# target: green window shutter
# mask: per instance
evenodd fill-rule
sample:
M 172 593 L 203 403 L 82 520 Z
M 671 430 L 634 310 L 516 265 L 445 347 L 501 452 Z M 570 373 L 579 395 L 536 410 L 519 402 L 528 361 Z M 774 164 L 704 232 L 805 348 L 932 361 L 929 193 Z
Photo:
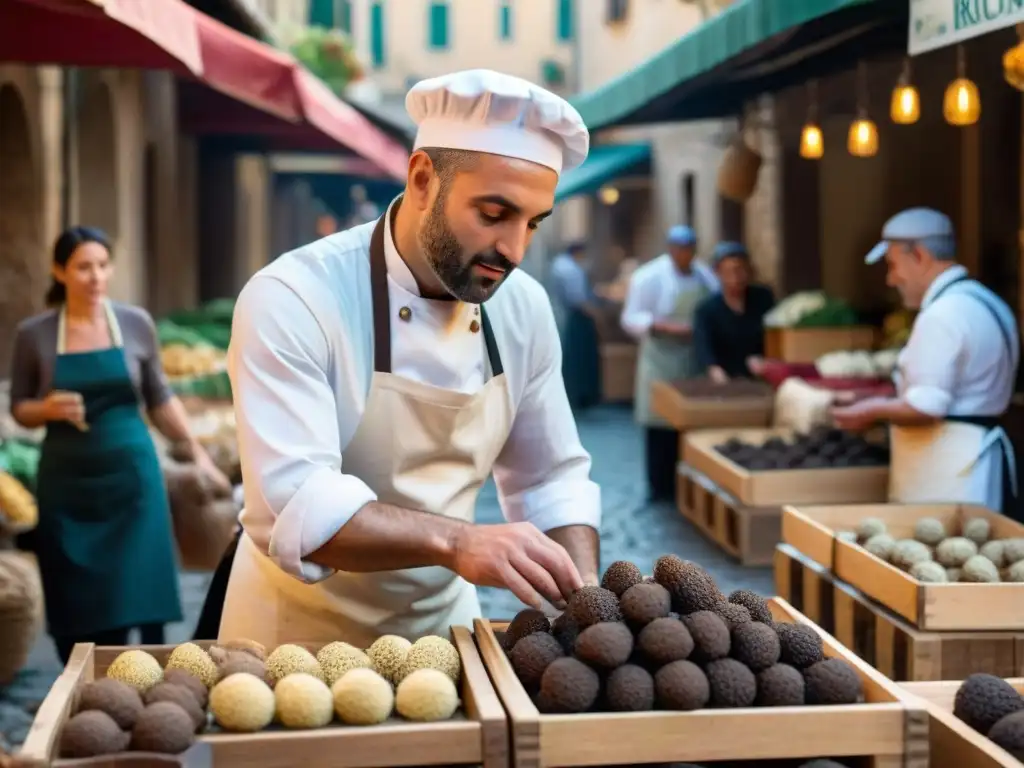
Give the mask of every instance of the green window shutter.
M 350 36 L 353 30 L 352 19 L 352 0 L 336 0 L 338 4 L 336 24 L 337 28 Z
M 499 11 L 499 36 L 501 40 L 507 41 L 512 39 L 513 32 L 512 9 L 510 0 L 504 0 L 501 5 Z
M 429 44 L 431 48 L 440 49 L 446 49 L 449 45 L 449 8 L 447 2 L 431 2 L 429 10 Z
M 331 29 L 334 25 L 334 0 L 311 0 L 309 7 L 309 22 L 310 26 L 317 26 Z
M 564 42 L 573 41 L 575 34 L 574 4 L 573 0 L 558 0 L 558 14 L 557 25 L 558 39 Z
M 373 0 L 370 11 L 370 43 L 372 64 L 376 68 L 384 67 L 386 55 L 384 7 L 383 0 Z

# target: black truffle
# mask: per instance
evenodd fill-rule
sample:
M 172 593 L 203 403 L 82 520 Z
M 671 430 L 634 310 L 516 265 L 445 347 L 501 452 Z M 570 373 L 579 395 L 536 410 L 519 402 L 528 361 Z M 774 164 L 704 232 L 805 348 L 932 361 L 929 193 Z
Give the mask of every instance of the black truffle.
M 655 562 L 654 578 L 670 592 L 673 610 L 683 615 L 711 609 L 724 598 L 711 576 L 702 568 L 694 563 L 684 561 L 673 555 L 661 557 Z
M 172 754 L 181 753 L 194 742 L 194 722 L 191 716 L 178 705 L 168 701 L 159 701 L 147 706 L 139 718 L 132 732 L 131 741 L 132 748 L 139 751 Z
M 780 641 L 780 661 L 802 670 L 824 659 L 823 640 L 811 627 L 800 624 L 793 624 L 779 623 L 774 626 Z
M 562 657 L 552 662 L 547 668 L 542 676 L 538 704 L 542 711 L 548 713 L 578 713 L 587 711 L 596 701 L 601 688 L 598 674 L 584 663 L 572 657 Z
M 988 738 L 1000 747 L 1008 752 L 1018 760 L 1024 759 L 1024 712 L 1017 712 L 1008 715 L 999 720 L 988 732 Z
M 79 700 L 78 712 L 95 710 L 104 712 L 112 718 L 121 730 L 131 730 L 144 708 L 143 700 L 138 691 L 130 685 L 112 678 L 100 678 L 83 686 Z
M 810 705 L 832 705 L 853 704 L 858 702 L 862 693 L 862 681 L 853 667 L 841 659 L 830 658 L 816 663 L 804 670 L 806 702 Z
M 626 620 L 636 629 L 642 628 L 655 619 L 668 616 L 671 606 L 671 600 L 669 592 L 662 586 L 656 583 L 648 584 L 641 583 L 627 589 L 620 599 L 620 609 Z
M 569 600 L 567 610 L 575 624 L 581 631 L 594 624 L 602 622 L 616 622 L 622 620 L 618 597 L 612 592 L 601 587 L 591 586 L 584 586 L 575 592 Z
M 775 630 L 771 627 L 761 623 L 749 622 L 739 626 L 732 630 L 731 639 L 731 655 L 755 672 L 766 669 L 779 661 L 781 650 L 779 638 Z
M 605 572 L 601 582 L 602 587 L 612 592 L 617 596 L 621 597 L 629 588 L 642 582 L 643 574 L 635 564 L 627 561 L 616 561 L 611 564 Z
M 68 720 L 61 733 L 60 756 L 67 758 L 85 758 L 116 753 L 125 750 L 129 742 L 129 736 L 119 728 L 116 722 L 105 712 L 98 710 L 89 710 L 77 714 Z
M 556 638 L 540 631 L 523 637 L 513 648 L 510 654 L 510 660 L 518 678 L 527 689 L 536 689 L 540 684 L 541 678 L 544 672 L 551 663 L 564 655 L 564 650 Z
M 954 715 L 979 732 L 985 734 L 999 721 L 1009 715 L 1024 710 L 1024 698 L 1011 685 L 1001 678 L 989 674 L 980 673 L 969 676 L 962 684 L 955 695 L 954 704 Z
M 731 640 L 729 628 L 719 616 L 709 611 L 699 611 L 683 617 L 682 622 L 689 631 L 694 643 L 694 649 L 692 655 L 693 660 L 699 662 L 713 661 L 728 656 L 731 648 Z
M 610 711 L 628 712 L 633 711 L 647 711 L 654 708 L 654 679 L 650 673 L 641 667 L 633 664 L 626 664 L 614 670 L 609 676 L 606 682 L 605 696 L 607 707 Z
M 146 691 L 144 698 L 146 706 L 161 701 L 170 702 L 178 705 L 191 717 L 195 725 L 195 730 L 199 732 L 206 723 L 207 719 L 205 710 L 201 708 L 193 695 L 185 686 L 174 683 L 161 682 Z
M 657 619 L 651 622 L 639 632 L 637 644 L 639 648 L 648 659 L 656 665 L 662 665 L 688 658 L 694 649 L 694 640 L 688 628 L 680 621 L 666 617 Z
M 724 620 L 731 630 L 742 624 L 753 621 L 750 613 L 744 606 L 723 601 L 717 604 L 711 611 Z
M 174 668 L 165 670 L 163 681 L 183 686 L 189 689 L 204 710 L 207 706 L 208 702 L 209 689 L 197 676 L 181 668 Z
M 728 598 L 728 602 L 746 608 L 749 613 L 752 620 L 758 622 L 771 625 L 774 621 L 770 609 L 766 600 L 762 597 L 751 590 L 741 589 L 733 592 Z
M 805 704 L 805 684 L 804 679 L 799 670 L 789 665 L 780 663 L 772 666 L 758 673 L 756 677 L 757 685 L 757 697 L 754 703 L 759 706 L 772 707 L 799 706 Z
M 572 653 L 577 638 L 579 633 L 579 629 L 567 611 L 561 614 L 552 622 L 551 629 L 552 634 L 560 643 L 567 654 Z
M 550 633 L 551 628 L 549 620 L 542 612 L 536 609 L 528 608 L 519 612 L 510 623 L 506 631 L 505 638 L 507 648 L 512 649 L 520 640 L 528 635 L 539 632 Z
M 757 688 L 755 675 L 748 667 L 734 659 L 725 658 L 708 663 L 704 669 L 710 687 L 710 706 L 717 708 L 736 708 L 752 706 L 756 698 Z
M 656 701 L 661 708 L 669 710 L 686 711 L 698 710 L 706 706 L 710 698 L 710 687 L 706 675 L 697 665 L 685 660 L 673 662 L 661 668 L 655 675 L 655 687 Z
M 575 654 L 577 658 L 592 665 L 609 669 L 613 669 L 625 663 L 631 655 L 633 648 L 633 634 L 625 624 L 618 622 L 606 622 L 592 625 L 579 634 L 575 646 Z

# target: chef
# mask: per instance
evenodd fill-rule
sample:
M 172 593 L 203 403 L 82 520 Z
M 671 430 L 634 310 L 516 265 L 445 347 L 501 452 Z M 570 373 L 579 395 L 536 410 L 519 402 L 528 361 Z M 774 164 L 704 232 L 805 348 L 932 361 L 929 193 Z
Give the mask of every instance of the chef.
M 696 309 L 703 299 L 718 290 L 718 280 L 709 268 L 695 260 L 697 239 L 691 227 L 679 225 L 671 228 L 667 234 L 667 252 L 640 267 L 632 274 L 621 320 L 622 328 L 640 343 L 635 383 L 634 408 L 636 420 L 646 429 L 646 456 L 649 493 L 652 500 L 671 499 L 674 495 L 678 456 L 678 432 L 650 409 L 650 390 L 653 382 L 684 379 L 698 374 L 697 363 L 692 345 L 692 325 Z
M 560 173 L 584 162 L 590 137 L 578 113 L 565 100 L 524 80 L 480 69 L 422 81 L 409 91 L 405 106 L 418 127 L 405 190 L 379 219 L 283 255 L 254 276 L 237 299 L 229 358 L 245 490 L 241 538 L 234 558 L 220 625 L 220 638 L 247 637 L 267 645 L 340 639 L 364 648 L 381 635 L 447 634 L 450 625 L 469 625 L 481 612 L 475 586 L 506 587 L 527 605 L 558 604 L 581 585 L 597 581 L 600 491 L 590 477 L 591 458 L 581 445 L 563 385 L 559 341 L 550 301 L 542 285 L 517 269 L 538 225 L 551 214 Z M 473 514 L 478 492 L 492 471 L 507 524 L 475 525 Z
M 838 426 L 862 430 L 878 422 L 889 422 L 892 455 L 890 500 L 905 503 L 947 502 L 979 504 L 997 511 L 1002 510 L 1004 479 L 1015 489 L 1013 446 L 998 422 L 1010 403 L 1019 361 L 1020 344 L 1014 315 L 1007 305 L 987 288 L 969 277 L 966 269 L 956 263 L 956 242 L 952 222 L 943 213 L 925 208 L 913 208 L 897 214 L 884 225 L 881 242 L 865 257 L 868 264 L 886 260 L 888 285 L 897 289 L 906 307 L 920 310 L 897 364 L 895 398 L 871 398 L 833 410 Z

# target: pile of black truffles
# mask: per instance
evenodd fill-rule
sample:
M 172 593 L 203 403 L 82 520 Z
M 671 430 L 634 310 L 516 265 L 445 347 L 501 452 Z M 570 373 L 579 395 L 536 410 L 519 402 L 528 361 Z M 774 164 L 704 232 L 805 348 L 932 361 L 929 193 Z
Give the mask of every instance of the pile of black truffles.
M 770 397 L 774 394 L 771 386 L 765 383 L 746 379 L 732 379 L 723 383 L 719 383 L 707 378 L 692 378 L 673 382 L 673 386 L 685 397 L 699 399 L 724 399 Z
M 778 437 L 770 438 L 758 446 L 733 438 L 722 444 L 715 446 L 715 450 L 736 464 L 753 471 L 887 466 L 889 462 L 889 453 L 886 447 L 866 441 L 863 437 L 837 429 L 822 426 L 814 428 L 811 432 L 798 434 L 790 442 Z
M 1012 755 L 1016 760 L 1024 760 L 1024 697 L 1011 685 L 1001 678 L 988 674 L 974 674 L 967 678 L 958 690 L 954 702 L 954 715 Z
M 585 586 L 572 595 L 564 612 L 551 623 L 539 610 L 527 609 L 518 614 L 500 639 L 519 679 L 542 713 L 622 712 L 660 710 L 688 711 L 709 708 L 765 707 L 851 704 L 861 700 L 862 683 L 855 669 L 842 660 L 824 657 L 821 635 L 808 626 L 774 622 L 766 600 L 749 590 L 739 590 L 726 597 L 703 567 L 670 554 L 656 560 L 653 577 L 645 579 L 637 566 L 624 560 L 613 563 L 605 573 L 600 586 Z

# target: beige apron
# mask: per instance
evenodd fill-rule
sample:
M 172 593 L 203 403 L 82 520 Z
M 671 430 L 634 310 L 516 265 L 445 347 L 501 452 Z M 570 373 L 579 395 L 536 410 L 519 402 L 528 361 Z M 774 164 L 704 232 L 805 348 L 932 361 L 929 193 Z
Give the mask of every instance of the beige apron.
M 375 368 L 364 413 L 354 438 L 344 450 L 342 464 L 345 472 L 359 477 L 378 494 L 378 501 L 473 523 L 477 496 L 510 432 L 513 415 L 507 382 L 488 319 L 481 309 L 481 323 L 492 376 L 478 394 L 466 394 L 405 379 L 391 373 L 390 314 L 383 240 L 384 217 L 380 218 L 371 241 L 371 282 L 373 294 Z M 475 587 L 445 568 L 433 567 L 371 573 L 338 572 L 321 582 L 307 585 L 281 570 L 243 533 L 231 573 L 219 634 L 221 640 L 243 636 L 271 647 L 290 642 L 320 642 L 340 640 L 365 648 L 382 634 L 396 634 L 412 639 L 427 634 L 447 635 L 450 625 L 470 625 L 481 613 Z
M 676 381 L 696 376 L 698 372 L 695 349 L 692 341 L 682 341 L 671 338 L 659 337 L 648 334 L 641 340 L 638 359 L 634 401 L 634 417 L 639 424 L 648 427 L 671 427 L 661 417 L 650 410 L 650 390 L 654 381 Z M 693 285 L 681 291 L 670 315 L 659 319 L 692 325 L 697 307 L 711 292 L 694 272 L 696 279 Z

